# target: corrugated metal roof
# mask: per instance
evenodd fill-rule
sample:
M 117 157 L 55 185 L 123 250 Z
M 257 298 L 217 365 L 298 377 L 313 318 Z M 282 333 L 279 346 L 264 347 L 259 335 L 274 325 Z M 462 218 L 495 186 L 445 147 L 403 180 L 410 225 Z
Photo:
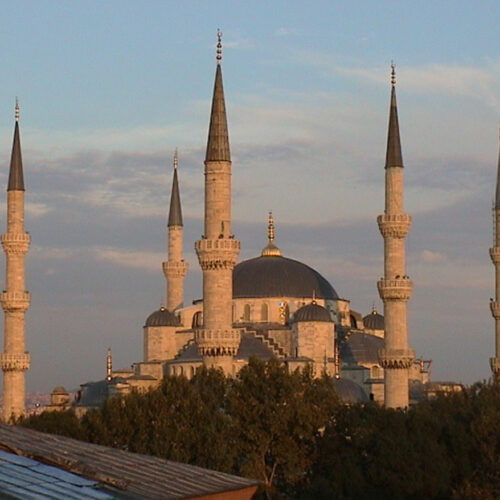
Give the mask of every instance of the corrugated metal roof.
M 88 479 L 95 485 L 99 483 L 109 488 L 111 493 L 114 487 L 123 497 L 138 497 L 148 499 L 156 498 L 173 499 L 190 498 L 224 492 L 229 492 L 257 488 L 258 481 L 243 478 L 194 466 L 79 441 L 64 437 L 43 433 L 20 427 L 0 424 L 0 448 L 22 456 L 17 459 L 26 460 L 22 457 L 34 458 L 43 462 L 60 468 Z M 92 488 L 92 485 L 84 486 L 76 482 L 72 483 L 68 482 L 73 488 Z M 117 498 L 115 497 L 86 497 L 81 495 L 76 498 Z M 51 477 L 43 472 L 42 477 Z M 90 494 L 85 489 L 84 494 Z M 38 473 L 35 469 L 32 474 Z M 72 498 L 68 495 L 64 498 Z
M 49 498 L 56 499 L 99 499 L 103 500 L 119 498 L 110 491 L 105 491 L 105 486 L 96 481 L 90 480 L 52 466 L 46 465 L 32 459 L 5 452 L 0 450 L 0 495 L 23 499 L 45 499 Z

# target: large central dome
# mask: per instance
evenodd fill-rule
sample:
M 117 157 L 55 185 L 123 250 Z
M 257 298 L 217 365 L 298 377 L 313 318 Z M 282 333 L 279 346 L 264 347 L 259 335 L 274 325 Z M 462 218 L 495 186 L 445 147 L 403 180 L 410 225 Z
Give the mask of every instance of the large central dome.
M 280 256 L 266 255 L 244 261 L 235 266 L 233 273 L 233 298 L 289 297 L 303 298 L 315 296 L 320 299 L 338 299 L 338 295 L 328 281 L 316 271 L 310 267 L 298 261 Z

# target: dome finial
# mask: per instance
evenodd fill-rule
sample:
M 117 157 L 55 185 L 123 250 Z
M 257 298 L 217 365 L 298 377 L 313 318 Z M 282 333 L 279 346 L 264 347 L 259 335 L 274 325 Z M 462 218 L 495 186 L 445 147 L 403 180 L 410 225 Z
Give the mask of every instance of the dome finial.
M 177 170 L 178 166 L 178 150 L 179 149 L 175 148 L 173 162 L 173 166 L 174 170 Z
M 262 251 L 261 256 L 282 256 L 281 252 L 278 247 L 274 244 L 275 235 L 275 231 L 274 218 L 272 212 L 273 211 L 269 211 L 268 220 L 268 243 L 266 247 Z
M 396 84 L 396 77 L 395 66 L 393 61 L 391 61 L 391 85 L 394 87 Z
M 112 358 L 111 349 L 109 346 L 107 351 L 106 370 L 106 374 L 107 372 L 106 379 L 107 381 L 111 381 L 112 377 Z
M 272 211 L 269 211 L 268 220 L 268 241 L 273 242 L 275 238 L 275 231 L 274 220 L 273 216 Z
M 15 108 L 15 121 L 18 122 L 19 122 L 20 116 L 20 110 L 18 97 L 16 95 Z
M 316 304 L 316 291 L 317 290 L 313 289 L 312 294 L 312 304 Z
M 218 28 L 217 33 L 217 39 L 216 54 L 216 58 L 217 64 L 221 64 L 220 63 L 222 59 L 222 39 L 223 33 Z

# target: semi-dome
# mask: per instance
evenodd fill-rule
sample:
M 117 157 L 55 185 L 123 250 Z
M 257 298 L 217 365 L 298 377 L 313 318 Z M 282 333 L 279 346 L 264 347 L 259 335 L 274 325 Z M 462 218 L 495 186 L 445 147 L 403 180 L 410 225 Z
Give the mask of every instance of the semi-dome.
M 293 318 L 293 322 L 333 322 L 333 321 L 328 310 L 314 302 L 304 306 L 297 310 Z
M 319 299 L 338 299 L 337 293 L 326 279 L 312 268 L 298 261 L 281 256 L 264 255 L 259 257 L 244 261 L 235 266 L 233 273 L 233 298 L 291 297 L 302 298 L 314 296 Z
M 167 310 L 165 307 L 161 307 L 160 309 L 152 313 L 146 320 L 145 327 L 150 327 L 173 326 L 180 326 L 180 322 L 177 316 L 173 313 Z
M 366 315 L 363 319 L 363 324 L 365 329 L 378 330 L 385 330 L 385 325 L 384 316 L 380 314 L 374 309 L 370 314 Z
M 351 380 L 344 378 L 334 378 L 334 384 L 337 394 L 343 403 L 350 404 L 365 403 L 369 402 L 369 398 L 363 389 L 355 382 Z

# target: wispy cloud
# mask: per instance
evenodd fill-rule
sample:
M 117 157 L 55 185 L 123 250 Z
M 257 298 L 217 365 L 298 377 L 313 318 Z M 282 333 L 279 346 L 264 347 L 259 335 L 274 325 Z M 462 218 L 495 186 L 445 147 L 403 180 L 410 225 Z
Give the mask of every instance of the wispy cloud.
M 285 37 L 289 36 L 297 34 L 296 33 L 296 31 L 288 28 L 283 27 L 279 27 L 279 28 L 275 30 L 274 35 L 278 37 Z

